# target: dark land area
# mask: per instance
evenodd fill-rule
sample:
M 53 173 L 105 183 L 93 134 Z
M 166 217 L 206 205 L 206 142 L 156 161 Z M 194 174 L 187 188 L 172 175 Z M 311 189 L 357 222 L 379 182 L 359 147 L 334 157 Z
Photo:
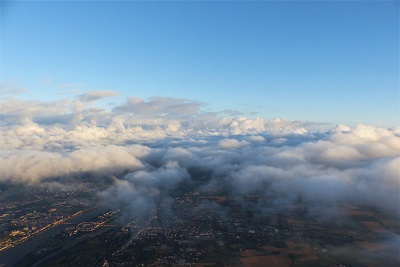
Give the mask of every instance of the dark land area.
M 211 185 L 207 177 L 208 173 L 192 171 L 191 175 L 198 178 L 183 182 L 173 189 L 161 188 L 159 198 L 153 207 L 136 214 L 122 205 L 118 207 L 105 201 L 98 193 L 109 189 L 113 184 L 106 182 L 96 187 L 92 183 L 80 184 L 76 190 L 65 191 L 2 185 L 0 212 L 0 266 L 209 266 L 396 266 L 400 264 L 398 253 L 399 224 L 397 218 L 360 205 L 341 203 L 334 207 L 324 207 L 324 211 L 319 214 L 300 198 L 294 203 L 269 204 L 274 201 L 257 191 L 252 194 L 235 195 L 224 178 L 214 178 Z

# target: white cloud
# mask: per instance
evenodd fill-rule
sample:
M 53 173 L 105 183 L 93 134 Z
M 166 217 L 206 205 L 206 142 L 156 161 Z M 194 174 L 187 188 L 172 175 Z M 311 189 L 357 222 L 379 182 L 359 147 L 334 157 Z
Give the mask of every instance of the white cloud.
M 247 141 L 252 142 L 264 142 L 266 141 L 264 137 L 263 136 L 255 135 L 250 135 L 252 136 L 247 136 L 246 139 Z
M 51 178 L 68 175 L 81 172 L 98 172 L 107 173 L 120 172 L 124 170 L 135 170 L 143 168 L 143 164 L 137 159 L 131 151 L 132 148 L 109 145 L 109 146 L 87 149 L 81 149 L 70 152 L 66 152 L 62 153 L 58 152 L 38 151 L 30 150 L 2 150 L 1 155 L 1 167 L 2 171 L 1 180 L 11 181 L 28 182 L 34 183 L 47 178 Z
M 1 169 L 0 180 L 21 183 L 44 183 L 52 178 L 89 172 L 116 175 L 116 185 L 104 195 L 118 193 L 122 196 L 114 201 L 134 201 L 131 206 L 133 210 L 145 202 L 151 206 L 161 188 L 170 188 L 189 178 L 187 169 L 196 168 L 209 171 L 212 184 L 214 177 L 226 177 L 239 195 L 261 190 L 267 196 L 283 202 L 293 201 L 300 195 L 307 200 L 321 203 L 346 200 L 363 202 L 383 210 L 393 210 L 398 209 L 400 149 L 400 128 L 386 129 L 365 125 L 358 125 L 353 128 L 342 125 L 328 131 L 320 129 L 321 124 L 308 122 L 279 119 L 270 120 L 241 117 L 224 117 L 223 113 L 202 111 L 202 104 L 192 100 L 154 97 L 147 100 L 132 98 L 110 111 L 97 107 L 87 107 L 86 102 L 113 95 L 111 91 L 96 91 L 70 99 L 50 102 L 18 100 L 14 98 L 2 99 L 0 114 L 2 121 L 0 144 Z M 120 174 L 128 172 L 126 176 Z
M 119 114 L 124 113 L 130 113 L 138 115 L 147 115 L 182 117 L 186 117 L 194 115 L 199 114 L 201 105 L 199 102 L 185 99 L 181 99 L 162 97 L 153 97 L 146 101 L 142 99 L 138 98 L 130 97 L 126 103 L 118 106 L 114 108 L 114 111 Z
M 235 139 L 223 139 L 218 143 L 218 147 L 223 149 L 227 149 L 238 148 L 245 146 L 249 144 L 248 142 L 243 140 L 244 141 L 239 141 Z

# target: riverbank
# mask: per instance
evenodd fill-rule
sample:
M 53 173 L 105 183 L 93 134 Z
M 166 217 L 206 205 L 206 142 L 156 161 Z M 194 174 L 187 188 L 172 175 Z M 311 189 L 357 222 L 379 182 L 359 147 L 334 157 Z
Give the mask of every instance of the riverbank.
M 71 225 L 68 224 L 56 223 L 58 224 L 53 224 L 49 227 L 36 233 L 29 238 L 24 240 L 20 242 L 12 247 L 2 251 L 0 251 L 0 267 L 11 267 L 20 260 L 26 255 L 35 249 L 47 239 L 59 233 Z M 99 206 L 83 211 L 78 212 L 68 218 L 64 222 L 75 224 L 85 221 L 91 218 L 99 215 L 105 211 L 105 208 L 101 206 Z

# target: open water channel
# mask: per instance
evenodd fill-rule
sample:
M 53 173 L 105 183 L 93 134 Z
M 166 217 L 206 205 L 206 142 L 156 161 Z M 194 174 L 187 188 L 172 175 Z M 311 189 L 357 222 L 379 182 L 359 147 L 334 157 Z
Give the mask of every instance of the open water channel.
M 4 251 L 0 251 L 0 267 L 11 267 L 24 257 L 27 254 L 34 250 L 46 240 L 50 238 L 59 233 L 70 226 L 69 224 L 60 224 L 46 230 L 19 244 L 15 246 Z M 104 207 L 99 207 L 94 209 L 87 212 L 81 214 L 67 221 L 68 223 L 77 224 L 85 221 L 91 218 L 99 215 L 106 211 Z

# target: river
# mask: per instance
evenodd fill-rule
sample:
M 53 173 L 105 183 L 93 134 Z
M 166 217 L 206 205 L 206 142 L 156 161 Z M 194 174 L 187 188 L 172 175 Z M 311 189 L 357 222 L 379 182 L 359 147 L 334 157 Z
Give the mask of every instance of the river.
M 26 255 L 34 250 L 46 240 L 51 237 L 59 233 L 71 225 L 67 224 L 60 224 L 46 230 L 27 240 L 15 246 L 4 251 L 0 251 L 0 267 L 10 267 L 14 265 Z M 92 210 L 83 213 L 67 221 L 68 223 L 77 224 L 84 221 L 88 220 L 91 218 L 100 215 L 107 210 L 103 207 L 99 207 Z

